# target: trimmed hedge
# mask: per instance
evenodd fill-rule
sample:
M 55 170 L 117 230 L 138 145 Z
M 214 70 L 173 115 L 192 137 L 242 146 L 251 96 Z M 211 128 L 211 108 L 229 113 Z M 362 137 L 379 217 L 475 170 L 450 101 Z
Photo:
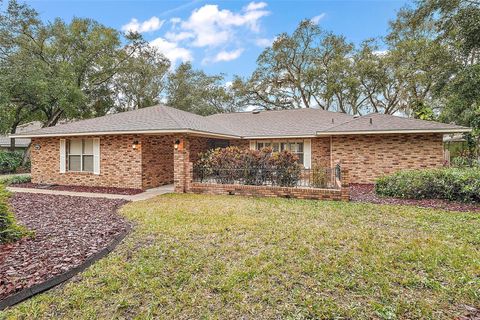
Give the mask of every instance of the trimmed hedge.
M 3 184 L 0 184 L 0 244 L 5 243 L 12 242 L 19 239 L 24 235 L 28 234 L 27 230 L 23 227 L 16 224 L 13 214 L 10 209 L 8 202 L 8 198 L 10 197 L 10 193 L 6 190 Z
M 400 198 L 423 199 L 443 199 L 451 201 L 471 202 L 480 203 L 480 168 L 445 168 L 443 169 L 415 170 L 401 171 L 378 179 L 375 186 L 376 193 L 380 195 Z

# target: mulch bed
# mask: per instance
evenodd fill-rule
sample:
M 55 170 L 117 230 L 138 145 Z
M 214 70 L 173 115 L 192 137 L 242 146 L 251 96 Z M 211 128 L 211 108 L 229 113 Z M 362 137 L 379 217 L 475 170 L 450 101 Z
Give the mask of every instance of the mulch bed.
M 124 188 L 102 187 L 73 186 L 63 185 L 45 185 L 33 183 L 21 183 L 12 185 L 10 186 L 14 187 L 29 188 L 42 189 L 52 190 L 69 191 L 77 192 L 100 193 L 112 194 L 129 195 L 133 195 L 138 194 L 143 192 L 143 190 L 139 189 Z
M 18 222 L 36 233 L 32 238 L 25 238 L 15 243 L 0 245 L 0 300 L 21 290 L 55 277 L 81 264 L 90 256 L 107 247 L 115 237 L 126 231 L 129 227 L 128 222 L 116 214 L 117 209 L 128 201 L 116 199 L 93 198 L 23 193 L 16 193 L 9 199 Z
M 433 208 L 454 211 L 461 211 L 465 212 L 480 211 L 480 204 L 472 204 L 457 202 L 451 202 L 439 199 L 404 199 L 378 196 L 375 192 L 373 184 L 350 184 L 350 200 L 357 202 L 365 202 L 379 204 L 409 205 L 428 208 Z

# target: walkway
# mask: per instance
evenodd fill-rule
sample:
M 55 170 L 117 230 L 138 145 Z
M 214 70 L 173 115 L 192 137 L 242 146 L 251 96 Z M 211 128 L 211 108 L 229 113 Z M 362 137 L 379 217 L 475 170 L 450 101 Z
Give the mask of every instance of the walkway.
M 173 193 L 174 189 L 174 185 L 166 185 L 160 187 L 149 189 L 142 193 L 134 195 L 121 195 L 117 194 L 97 193 L 79 192 L 69 191 L 51 190 L 45 189 L 25 188 L 7 187 L 7 190 L 14 192 L 20 192 L 40 194 L 63 195 L 84 197 L 95 198 L 122 199 L 135 202 L 136 201 L 146 200 L 162 194 Z

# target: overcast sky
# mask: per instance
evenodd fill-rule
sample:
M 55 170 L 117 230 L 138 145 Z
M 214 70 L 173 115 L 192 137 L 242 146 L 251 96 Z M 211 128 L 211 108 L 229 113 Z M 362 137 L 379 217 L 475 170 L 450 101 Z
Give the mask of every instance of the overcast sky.
M 322 1 L 260 1 L 256 2 L 242 1 L 137 1 L 113 0 L 87 1 L 33 0 L 27 2 L 39 12 L 42 18 L 47 21 L 59 17 L 68 21 L 74 16 L 92 18 L 108 26 L 121 30 L 135 30 L 142 33 L 144 37 L 163 52 L 175 64 L 189 60 L 197 67 L 203 69 L 208 73 L 226 73 L 228 78 L 235 74 L 247 76 L 254 70 L 256 59 L 265 46 L 270 45 L 275 36 L 283 32 L 291 33 L 302 19 L 311 19 L 326 29 L 345 36 L 348 40 L 357 44 L 367 38 L 382 36 L 386 34 L 388 29 L 388 21 L 394 19 L 397 11 L 406 4 L 406 1 L 387 0 L 381 1 L 344 1 L 340 0 Z

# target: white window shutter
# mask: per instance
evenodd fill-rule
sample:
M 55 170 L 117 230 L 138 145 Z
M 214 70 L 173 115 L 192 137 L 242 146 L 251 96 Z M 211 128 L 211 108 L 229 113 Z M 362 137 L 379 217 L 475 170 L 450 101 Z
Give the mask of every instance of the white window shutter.
M 256 148 L 256 142 L 252 140 L 250 140 L 249 145 L 250 143 L 250 148 L 251 150 L 255 150 Z
M 65 173 L 66 171 L 66 140 L 64 139 L 60 139 L 60 151 L 59 149 L 60 155 L 59 159 L 60 163 L 59 165 L 60 171 L 60 173 Z
M 305 139 L 304 142 L 304 167 L 307 169 L 311 169 L 311 139 Z
M 93 173 L 99 175 L 100 173 L 100 139 L 98 138 L 94 138 L 93 141 Z

